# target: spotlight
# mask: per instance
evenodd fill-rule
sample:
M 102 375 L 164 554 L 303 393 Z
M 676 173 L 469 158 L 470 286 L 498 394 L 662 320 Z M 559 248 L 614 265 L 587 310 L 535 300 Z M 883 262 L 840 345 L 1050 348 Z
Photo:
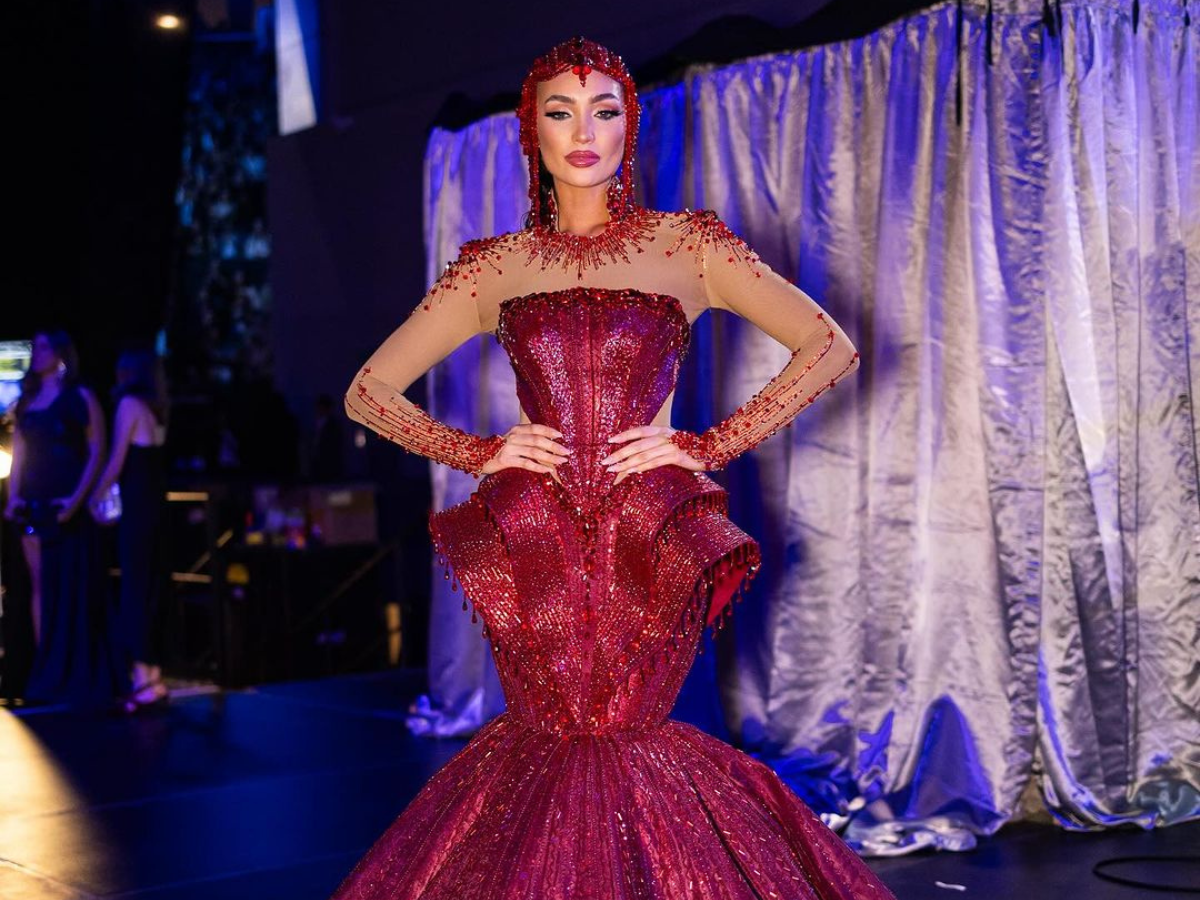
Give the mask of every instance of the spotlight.
M 12 456 L 8 450 L 4 448 L 0 448 L 0 480 L 8 478 L 11 472 Z
M 172 14 L 160 14 L 155 19 L 155 26 L 163 30 L 177 30 L 182 28 L 183 23 L 181 18 Z

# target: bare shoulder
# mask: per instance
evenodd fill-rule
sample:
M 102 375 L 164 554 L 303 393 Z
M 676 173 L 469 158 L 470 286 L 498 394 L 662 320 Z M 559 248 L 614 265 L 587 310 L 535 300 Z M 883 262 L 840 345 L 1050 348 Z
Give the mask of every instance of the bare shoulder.
M 130 394 L 125 394 L 119 399 L 116 410 L 117 417 L 136 417 L 142 414 L 143 411 L 148 412 L 149 408 L 142 399 Z

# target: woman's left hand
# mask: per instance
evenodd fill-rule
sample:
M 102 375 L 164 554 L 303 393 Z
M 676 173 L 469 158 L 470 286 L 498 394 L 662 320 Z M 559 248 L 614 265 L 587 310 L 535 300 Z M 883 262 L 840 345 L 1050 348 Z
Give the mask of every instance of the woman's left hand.
M 71 497 L 52 499 L 51 504 L 59 508 L 57 516 L 58 523 L 65 524 L 70 521 L 79 510 L 81 503 L 79 499 Z
M 617 474 L 614 484 L 618 483 L 630 473 L 644 471 L 666 465 L 675 465 L 693 471 L 704 471 L 706 466 L 689 455 L 669 440 L 675 429 L 667 426 L 644 425 L 632 428 L 616 434 L 609 439 L 611 443 L 628 442 L 601 460 L 608 470 Z

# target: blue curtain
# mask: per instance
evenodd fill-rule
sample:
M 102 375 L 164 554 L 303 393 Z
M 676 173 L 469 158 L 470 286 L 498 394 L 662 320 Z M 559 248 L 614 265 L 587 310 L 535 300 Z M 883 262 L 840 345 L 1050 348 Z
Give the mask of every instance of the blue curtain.
M 859 373 L 721 476 L 731 491 L 732 517 L 764 544 L 764 571 L 704 666 L 713 667 L 730 737 L 774 765 L 799 794 L 865 854 L 896 854 L 929 845 L 958 849 L 1043 805 L 1063 826 L 1160 825 L 1200 816 L 1200 531 L 1196 400 L 1200 301 L 1200 23 L 1180 1 L 941 3 L 859 40 L 689 71 L 684 83 L 645 94 L 639 177 L 647 206 L 714 208 L 776 268 L 821 301 L 856 342 L 864 359 Z M 431 136 L 426 163 L 430 281 L 465 239 L 520 228 L 526 187 L 511 114 Z M 409 727 L 430 734 L 467 734 L 503 707 L 488 648 L 448 584 L 434 593 L 432 694 L 415 705 Z M 783 366 L 787 350 L 734 316 L 704 316 L 678 388 L 674 425 L 700 428 L 730 412 Z M 482 336 L 433 371 L 429 405 L 438 417 L 478 432 L 505 431 L 518 417 L 511 371 L 499 346 Z M 459 502 L 474 488 L 472 478 L 434 466 L 436 508 Z

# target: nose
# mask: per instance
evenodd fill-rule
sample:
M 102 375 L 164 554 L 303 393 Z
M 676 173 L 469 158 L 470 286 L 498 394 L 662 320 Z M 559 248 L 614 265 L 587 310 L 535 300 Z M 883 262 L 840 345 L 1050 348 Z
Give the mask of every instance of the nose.
M 594 141 L 594 127 L 590 116 L 581 116 L 576 119 L 577 125 L 576 125 L 574 138 L 577 143 L 589 144 Z

